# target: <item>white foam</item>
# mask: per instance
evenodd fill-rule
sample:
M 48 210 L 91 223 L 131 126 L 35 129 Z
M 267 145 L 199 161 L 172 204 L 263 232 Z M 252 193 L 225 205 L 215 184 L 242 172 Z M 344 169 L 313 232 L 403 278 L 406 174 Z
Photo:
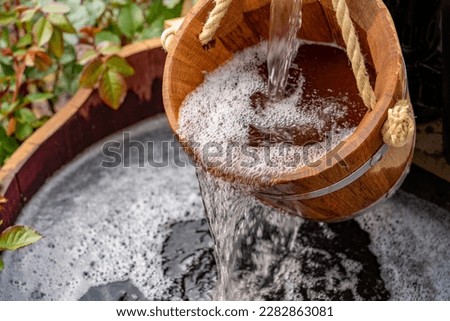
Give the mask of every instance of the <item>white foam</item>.
M 239 175 L 242 180 L 257 181 L 261 183 L 269 182 L 276 177 L 294 171 L 297 167 L 306 166 L 319 160 L 329 151 L 333 149 L 353 132 L 355 128 L 341 127 L 335 124 L 329 132 L 324 121 L 320 114 L 331 114 L 335 120 L 344 120 L 347 113 L 344 96 L 341 102 L 318 98 L 313 101 L 313 105 L 298 107 L 302 103 L 303 87 L 306 79 L 300 74 L 299 85 L 293 95 L 275 104 L 270 102 L 263 110 L 251 107 L 250 96 L 256 92 L 267 92 L 267 85 L 257 70 L 267 60 L 266 41 L 235 54 L 231 60 L 210 74 L 206 74 L 204 82 L 186 98 L 181 108 L 178 134 L 185 141 L 198 143 L 196 149 L 201 162 L 208 168 L 212 166 L 224 173 Z M 319 133 L 326 134 L 325 142 L 304 146 L 296 146 L 286 143 L 273 144 L 268 148 L 248 148 L 249 141 L 248 132 L 251 125 L 261 128 L 298 128 L 302 126 L 315 129 Z M 211 144 L 220 145 L 223 152 L 234 146 L 232 159 L 224 152 L 206 159 L 204 153 Z M 252 151 L 252 158 L 241 148 Z
M 0 300 L 77 300 L 92 287 L 119 281 L 129 280 L 140 288 L 147 299 L 160 299 L 174 281 L 163 274 L 161 252 L 164 241 L 171 232 L 170 225 L 175 222 L 202 218 L 203 209 L 193 168 L 178 167 L 173 164 L 164 168 L 138 167 L 135 157 L 131 168 L 120 167 L 112 169 L 99 168 L 103 158 L 101 152 L 101 141 L 48 181 L 24 209 L 17 223 L 33 226 L 46 237 L 36 244 L 23 250 L 4 254 L 6 268 L 0 275 Z M 164 116 L 141 125 L 141 131 L 149 134 L 148 139 L 152 141 L 170 140 L 171 134 Z M 115 136 L 104 141 L 120 141 L 123 134 L 119 133 Z M 138 134 L 133 128 L 133 137 Z M 186 217 L 187 210 L 191 214 Z
M 450 223 L 448 211 L 433 204 L 408 194 L 401 192 L 394 198 L 373 209 L 370 214 L 365 215 L 357 219 L 365 230 L 369 232 L 372 240 L 371 249 L 378 257 L 381 267 L 382 276 L 391 295 L 393 300 L 450 300 L 450 253 L 449 249 L 450 241 L 449 237 Z

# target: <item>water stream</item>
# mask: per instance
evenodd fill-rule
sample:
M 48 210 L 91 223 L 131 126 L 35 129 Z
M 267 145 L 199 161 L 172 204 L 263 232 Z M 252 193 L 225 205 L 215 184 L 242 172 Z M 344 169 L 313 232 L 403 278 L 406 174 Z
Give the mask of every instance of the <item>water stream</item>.
M 353 221 L 330 226 L 326 224 L 307 222 L 300 218 L 287 215 L 274 208 L 268 207 L 232 184 L 219 180 L 202 170 L 198 170 L 197 174 L 204 204 L 214 242 L 214 252 L 217 269 L 218 279 L 212 297 L 217 300 L 361 300 L 371 299 L 377 300 L 390 298 L 380 277 L 376 259 L 367 247 L 369 241 L 367 235 L 358 230 L 358 224 Z
M 273 147 L 285 144 L 288 136 L 300 149 L 304 145 L 299 138 L 318 139 L 322 132 L 338 137 L 341 130 L 351 130 L 351 126 L 345 125 L 338 130 L 325 126 L 327 117 L 334 123 L 338 123 L 339 113 L 348 118 L 348 103 L 341 104 L 335 99 L 326 99 L 315 89 L 308 91 L 307 67 L 298 62 L 318 53 L 303 50 L 303 54 L 297 55 L 300 44 L 297 35 L 302 22 L 302 0 L 279 0 L 271 3 L 270 36 L 267 53 L 256 47 L 236 56 L 230 65 L 213 74 L 204 84 L 204 90 L 200 89 L 189 97 L 181 115 L 180 137 L 199 139 L 204 148 L 224 142 L 226 151 L 236 143 L 262 151 L 274 142 L 274 138 L 281 137 Z M 277 209 L 265 206 L 252 195 L 251 189 L 237 184 L 226 182 L 208 172 L 211 167 L 204 154 L 199 159 L 209 170 L 198 168 L 197 173 L 206 213 L 214 243 L 214 255 L 217 266 L 218 278 L 213 297 L 219 300 L 276 300 L 299 299 L 309 297 L 297 285 L 304 283 L 305 270 L 302 266 L 303 257 L 298 243 L 299 231 L 303 221 L 298 217 L 290 216 Z M 256 185 L 267 177 L 279 174 L 285 165 L 283 159 L 274 166 L 254 164 L 244 167 L 234 162 L 243 160 L 243 153 L 232 159 L 231 163 L 219 166 L 226 173 L 251 174 L 248 186 Z M 355 284 L 343 282 L 339 287 L 341 292 L 353 291 Z M 357 273 L 361 266 L 348 260 L 346 268 Z M 238 104 L 210 96 L 217 91 Z M 206 112 L 209 119 L 204 119 L 205 112 L 213 102 L 222 107 Z M 249 96 L 252 106 L 239 112 L 236 108 L 246 105 Z M 222 127 L 226 128 L 223 137 L 215 137 Z M 267 63 L 267 71 L 261 72 L 261 62 Z M 329 110 L 329 116 L 317 114 L 323 111 Z M 239 124 L 246 116 L 249 123 Z M 332 48 L 321 47 L 322 52 L 326 52 Z M 346 58 L 344 54 L 343 65 L 347 69 Z M 339 279 L 340 272 L 336 271 L 335 279 Z M 233 63 L 242 67 L 233 69 Z M 235 83 L 233 88 L 224 85 Z M 271 139 L 265 139 L 267 131 Z M 319 155 L 318 149 L 311 153 Z M 311 132 L 319 133 L 316 138 Z M 211 134 L 205 127 L 212 129 Z M 351 297 L 359 297 L 354 293 Z M 216 83 L 221 87 L 215 88 Z M 330 55 L 336 57 L 337 53 Z
M 302 8 L 303 0 L 280 0 L 271 2 L 270 28 L 269 35 L 268 58 L 267 64 L 269 72 L 269 84 L 268 91 L 272 100 L 277 100 L 284 97 L 288 78 L 288 71 L 294 57 L 295 57 L 298 47 L 297 34 L 302 24 Z
M 197 173 L 207 216 L 214 241 L 216 262 L 218 271 L 218 279 L 214 293 L 214 298 L 218 300 L 272 300 L 295 299 L 294 288 L 299 280 L 295 275 L 301 265 L 289 254 L 294 250 L 297 233 L 302 221 L 297 217 L 289 216 L 269 207 L 263 205 L 253 197 L 244 193 L 241 189 L 231 184 L 218 179 L 200 169 Z

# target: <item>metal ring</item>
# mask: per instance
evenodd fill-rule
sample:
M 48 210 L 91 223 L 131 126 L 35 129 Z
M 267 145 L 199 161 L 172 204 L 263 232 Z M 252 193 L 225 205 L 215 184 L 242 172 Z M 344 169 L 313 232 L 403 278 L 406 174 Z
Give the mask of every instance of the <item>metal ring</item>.
M 284 200 L 303 200 L 312 199 L 324 196 L 330 194 L 339 190 L 349 185 L 357 180 L 365 174 L 380 161 L 388 150 L 389 146 L 385 144 L 377 151 L 377 153 L 358 169 L 340 181 L 331 185 L 318 190 L 303 194 L 295 194 L 279 195 L 264 193 L 257 193 L 260 195 L 268 197 L 277 199 L 281 198 Z

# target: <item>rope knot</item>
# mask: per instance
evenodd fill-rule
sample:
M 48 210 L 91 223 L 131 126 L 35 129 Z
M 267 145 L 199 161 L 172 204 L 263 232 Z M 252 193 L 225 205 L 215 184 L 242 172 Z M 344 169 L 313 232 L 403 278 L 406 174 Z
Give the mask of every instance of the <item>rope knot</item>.
M 401 147 L 405 145 L 413 139 L 415 131 L 415 122 L 412 116 L 412 107 L 409 101 L 404 99 L 397 102 L 395 106 L 388 111 L 388 117 L 383 127 L 382 134 L 383 132 L 383 139 L 385 143 L 391 146 L 397 147 Z
M 207 46 L 213 39 L 220 26 L 220 25 L 228 10 L 233 0 L 215 0 L 215 5 L 214 9 L 210 13 L 208 19 L 203 27 L 203 29 L 199 36 L 199 39 L 202 46 Z
M 172 41 L 178 29 L 174 26 L 173 26 L 169 28 L 168 28 L 162 33 L 161 38 L 161 42 L 163 49 L 167 52 L 168 52 Z

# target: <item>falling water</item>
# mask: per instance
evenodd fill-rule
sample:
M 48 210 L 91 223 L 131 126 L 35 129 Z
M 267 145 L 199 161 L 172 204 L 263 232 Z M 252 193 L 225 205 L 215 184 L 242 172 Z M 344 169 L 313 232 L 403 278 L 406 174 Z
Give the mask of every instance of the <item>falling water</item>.
M 297 34 L 302 24 L 302 8 L 303 0 L 278 0 L 271 2 L 270 29 L 270 33 L 267 64 L 269 73 L 269 95 L 272 100 L 277 100 L 283 98 L 285 94 L 285 89 L 288 77 L 288 71 L 294 57 L 298 49 Z
M 197 173 L 211 233 L 214 240 L 214 253 L 217 269 L 218 278 L 212 297 L 217 300 L 363 300 L 367 299 L 374 300 L 387 299 L 389 295 L 376 271 L 371 277 L 366 277 L 370 264 L 377 266 L 376 259 L 367 247 L 367 235 L 358 228 L 358 224 L 352 221 L 330 226 L 326 224 L 307 222 L 298 217 L 287 215 L 276 209 L 264 205 L 253 196 L 236 186 L 216 178 L 202 169 L 198 169 Z M 352 234 L 359 230 L 358 235 Z
M 289 255 L 295 249 L 297 232 L 302 222 L 300 218 L 287 215 L 275 209 L 263 205 L 255 198 L 234 185 L 215 178 L 202 169 L 198 169 L 197 174 L 199 181 L 206 213 L 214 241 L 214 251 L 218 272 L 218 278 L 214 294 L 214 298 L 218 300 L 269 300 L 298 299 L 302 297 L 293 288 L 301 281 L 300 264 L 293 256 Z
M 180 113 L 179 137 L 187 141 L 200 142 L 195 149 L 200 163 L 197 173 L 205 209 L 214 243 L 214 253 L 217 265 L 218 277 L 214 298 L 222 300 L 272 300 L 299 299 L 311 296 L 300 291 L 298 285 L 305 281 L 305 270 L 302 266 L 298 237 L 303 222 L 301 218 L 287 215 L 280 210 L 263 205 L 252 193 L 252 187 L 270 182 L 273 178 L 306 164 L 314 162 L 353 132 L 354 126 L 346 121 L 354 108 L 346 90 L 340 90 L 339 84 L 320 84 L 328 90 L 323 94 L 316 90 L 319 85 L 311 63 L 312 57 L 321 57 L 322 62 L 333 63 L 350 72 L 344 50 L 330 46 L 305 44 L 299 50 L 300 42 L 296 37 L 301 24 L 302 0 L 272 0 L 270 28 L 269 52 L 265 50 L 268 44 L 262 43 L 239 53 L 228 63 L 206 77 L 204 83 L 186 99 Z M 239 176 L 243 181 L 228 183 L 218 177 Z M 356 272 L 360 270 L 360 265 L 345 261 L 350 270 Z M 354 289 L 355 284 L 347 283 L 342 285 L 342 291 Z M 306 150 L 303 140 L 318 142 Z M 214 176 L 212 168 L 222 173 Z M 329 139 L 330 147 L 322 143 Z M 252 160 L 247 158 L 250 151 Z

